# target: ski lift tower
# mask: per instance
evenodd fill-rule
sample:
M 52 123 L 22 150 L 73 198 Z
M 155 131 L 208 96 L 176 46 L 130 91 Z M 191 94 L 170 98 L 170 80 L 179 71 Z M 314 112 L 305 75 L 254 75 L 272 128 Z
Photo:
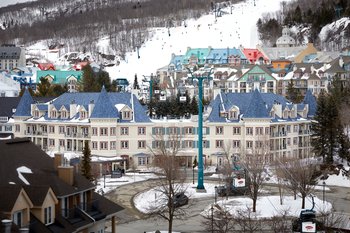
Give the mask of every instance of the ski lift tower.
M 194 79 L 198 80 L 198 177 L 197 192 L 205 191 L 204 182 L 203 161 L 203 114 L 202 110 L 203 88 L 203 80 L 206 79 L 210 81 L 213 70 L 213 68 L 206 68 L 198 70 L 194 72 L 193 72 L 188 68 L 187 68 L 189 73 L 188 74 L 188 78 Z
M 150 91 L 149 95 L 150 99 L 149 97 L 149 101 L 152 101 L 153 93 L 153 74 L 152 72 L 150 76 L 148 76 L 143 75 L 144 79 L 143 78 L 142 82 L 149 82 L 150 87 L 149 88 L 149 93 Z M 147 78 L 149 77 L 149 81 Z

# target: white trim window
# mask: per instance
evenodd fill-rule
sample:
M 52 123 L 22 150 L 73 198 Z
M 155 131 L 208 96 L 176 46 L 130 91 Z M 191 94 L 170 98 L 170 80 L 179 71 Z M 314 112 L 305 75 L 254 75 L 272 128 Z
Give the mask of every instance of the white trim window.
M 17 211 L 13 213 L 12 218 L 13 223 L 14 223 L 20 228 L 22 227 L 23 221 L 23 215 L 22 211 Z
M 45 225 L 48 225 L 53 223 L 52 209 L 53 209 L 50 205 L 48 208 L 47 206 L 44 210 L 44 221 Z

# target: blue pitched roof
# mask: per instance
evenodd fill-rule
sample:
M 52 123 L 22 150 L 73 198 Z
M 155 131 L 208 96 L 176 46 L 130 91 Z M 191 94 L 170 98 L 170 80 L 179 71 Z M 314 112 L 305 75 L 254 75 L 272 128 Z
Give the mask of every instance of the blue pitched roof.
M 220 111 L 228 111 L 234 106 L 239 108 L 240 115 L 243 115 L 243 118 L 269 118 L 269 113 L 274 104 L 281 104 L 283 110 L 289 102 L 283 96 L 272 93 L 260 93 L 256 89 L 254 92 L 246 93 L 222 93 L 215 98 L 209 105 L 212 109 L 211 113 L 208 117 L 208 121 L 213 122 L 227 122 L 227 119 L 223 117 L 220 117 Z
M 315 96 L 313 96 L 310 90 L 307 90 L 306 94 L 303 101 L 304 104 L 308 104 L 308 116 L 312 117 L 315 116 L 317 107 L 317 102 Z
M 116 108 L 112 104 L 110 99 L 106 91 L 104 86 L 103 86 L 99 96 L 93 110 L 91 115 L 90 118 L 119 118 L 119 114 Z
M 34 102 L 34 101 L 27 88 L 26 88 L 16 109 L 14 116 L 26 116 L 30 117 L 31 115 L 31 104 L 35 103 Z
M 244 114 L 243 117 L 246 118 L 268 118 L 270 117 L 266 107 L 265 103 L 262 98 L 260 93 L 256 88 L 251 97 L 249 106 L 248 106 L 247 110 Z
M 211 59 L 227 59 L 227 56 L 238 56 L 242 59 L 246 59 L 245 55 L 238 49 L 234 48 L 220 48 L 218 49 L 212 49 L 209 53 L 209 54 L 206 59 L 208 60 Z
M 131 99 L 131 95 L 133 96 L 134 112 L 135 119 L 133 120 L 136 122 L 151 122 L 147 114 L 146 113 L 145 109 L 140 103 L 136 96 L 129 93 L 120 93 L 112 92 L 110 93 L 106 93 L 103 98 L 106 98 L 106 94 L 111 104 L 107 104 L 110 108 L 115 109 L 114 111 L 118 113 L 118 114 L 115 118 L 119 118 L 119 114 L 115 106 L 117 104 L 123 104 L 128 106 L 132 109 Z M 98 100 L 101 93 L 91 93 L 86 92 L 82 93 L 65 93 L 58 97 L 53 101 L 53 105 L 54 105 L 56 109 L 60 109 L 63 104 L 65 106 L 73 101 L 78 105 L 84 106 L 85 109 L 88 110 L 88 106 L 90 102 L 94 102 L 95 106 L 92 114 L 99 114 L 94 111 L 100 111 L 95 109 L 98 107 Z M 93 115 L 90 116 L 94 119 Z M 68 107 L 69 110 L 69 104 Z

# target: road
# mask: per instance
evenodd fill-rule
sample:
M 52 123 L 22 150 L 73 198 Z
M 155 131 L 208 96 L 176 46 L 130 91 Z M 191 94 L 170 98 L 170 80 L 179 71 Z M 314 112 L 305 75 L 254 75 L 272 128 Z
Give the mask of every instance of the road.
M 133 199 L 136 194 L 148 190 L 156 184 L 153 180 L 147 181 L 139 182 L 121 186 L 105 195 L 110 199 L 124 207 L 125 209 L 117 214 L 118 219 L 117 228 L 117 233 L 140 233 L 158 230 L 167 230 L 167 221 L 158 219 L 151 218 L 139 212 L 133 205 Z M 173 232 L 190 232 L 194 233 L 205 232 L 202 222 L 203 218 L 200 214 L 204 208 L 213 202 L 213 198 L 208 197 L 194 200 L 190 200 L 190 206 L 187 212 L 189 213 L 184 220 L 174 220 Z M 325 192 L 325 197 L 326 201 L 331 202 L 337 212 L 343 212 L 350 213 L 350 189 L 342 187 L 327 187 L 331 189 Z M 267 185 L 264 189 L 268 190 L 269 195 L 278 195 L 277 189 L 278 188 L 272 185 Z M 323 196 L 323 190 L 318 190 L 314 192 L 321 200 Z M 206 182 L 220 182 L 206 179 Z M 188 180 L 188 182 L 192 182 L 192 176 Z M 111 229 L 109 227 L 106 232 Z

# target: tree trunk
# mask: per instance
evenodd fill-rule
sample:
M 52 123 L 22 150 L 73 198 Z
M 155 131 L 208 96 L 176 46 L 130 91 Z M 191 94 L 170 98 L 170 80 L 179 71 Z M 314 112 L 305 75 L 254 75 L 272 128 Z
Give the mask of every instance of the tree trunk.
M 172 233 L 172 228 L 173 220 L 171 216 L 169 220 L 168 231 L 170 233 Z
M 254 212 L 255 214 L 256 210 L 256 206 L 257 198 L 254 198 L 253 201 L 253 208 L 252 212 Z
M 302 209 L 306 208 L 305 207 L 305 197 L 306 196 L 302 195 Z

